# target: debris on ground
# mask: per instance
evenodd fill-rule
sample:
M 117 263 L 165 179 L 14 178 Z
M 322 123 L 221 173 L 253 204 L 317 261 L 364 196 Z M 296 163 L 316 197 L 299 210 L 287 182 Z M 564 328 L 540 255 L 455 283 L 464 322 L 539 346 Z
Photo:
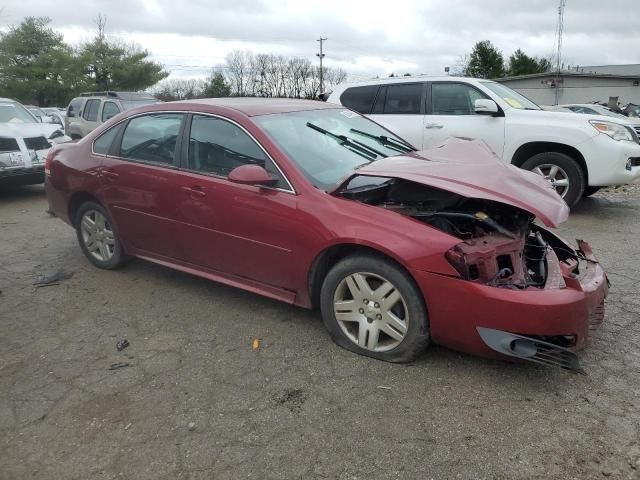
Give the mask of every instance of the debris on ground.
M 188 430 L 190 431 L 194 431 L 196 428 L 196 424 L 194 422 L 190 422 L 188 425 Z
M 260 346 L 260 341 L 258 338 L 254 338 L 252 344 L 252 349 L 254 350 L 258 350 Z
M 116 370 L 122 368 L 128 367 L 131 365 L 128 363 L 119 362 L 111 364 L 107 370 Z
M 124 428 L 126 430 L 127 430 L 131 427 L 132 423 L 128 423 Z
M 391 387 L 385 386 L 377 386 L 378 389 L 391 390 Z
M 119 352 L 125 349 L 126 348 L 130 345 L 129 341 L 126 339 L 122 339 L 124 340 L 119 340 L 116 344 L 116 348 Z
M 67 272 L 63 269 L 59 269 L 54 273 L 50 275 L 43 275 L 35 282 L 33 284 L 36 288 L 50 286 L 59 285 L 61 281 L 67 280 L 73 277 L 74 272 Z
M 305 402 L 307 398 L 306 392 L 302 389 L 286 389 L 282 394 L 278 395 L 274 395 L 275 402 L 281 405 L 287 406 L 291 412 L 295 412 L 300 410 L 302 406 Z

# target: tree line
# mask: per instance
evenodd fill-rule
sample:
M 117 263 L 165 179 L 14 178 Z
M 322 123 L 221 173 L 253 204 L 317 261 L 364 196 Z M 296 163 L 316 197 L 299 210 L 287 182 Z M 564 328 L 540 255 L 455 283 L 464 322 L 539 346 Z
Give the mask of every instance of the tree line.
M 208 79 L 185 79 L 173 78 L 162 81 L 152 90 L 157 97 L 164 100 L 174 100 L 216 96 L 250 96 L 304 98 L 316 98 L 320 92 L 320 68 L 304 57 L 292 57 L 288 58 L 278 55 L 235 50 L 227 55 L 224 63 L 214 66 L 212 76 Z M 327 90 L 347 79 L 347 73 L 341 69 L 322 67 L 323 89 Z
M 480 78 L 498 78 L 506 76 L 513 76 L 549 72 L 552 68 L 549 58 L 530 56 L 518 48 L 507 58 L 488 40 L 483 40 L 475 44 L 470 54 L 463 57 L 458 61 L 458 65 L 454 69 L 453 74 L 462 76 L 466 76 Z
M 11 27 L 8 31 L 0 34 L 0 91 L 3 95 L 28 104 L 32 103 L 41 106 L 65 106 L 71 98 L 84 91 L 96 91 L 113 90 L 136 91 L 146 89 L 168 76 L 162 65 L 150 60 L 148 52 L 135 44 L 127 43 L 117 38 L 108 37 L 105 33 L 106 18 L 100 15 L 96 20 L 97 29 L 93 38 L 76 46 L 65 44 L 62 35 L 49 26 L 51 20 L 46 17 L 26 17 L 20 25 Z

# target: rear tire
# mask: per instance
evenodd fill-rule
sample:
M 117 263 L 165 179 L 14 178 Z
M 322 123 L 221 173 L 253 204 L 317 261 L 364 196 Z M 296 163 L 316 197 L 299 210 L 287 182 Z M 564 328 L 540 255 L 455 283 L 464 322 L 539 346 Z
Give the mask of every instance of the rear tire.
M 347 257 L 337 263 L 329 272 L 325 278 L 321 289 L 320 304 L 323 320 L 333 340 L 340 346 L 355 353 L 386 361 L 399 363 L 412 361 L 425 350 L 430 341 L 428 315 L 423 296 L 412 278 L 400 266 L 383 257 L 367 254 L 356 254 Z
M 114 224 L 106 209 L 96 202 L 89 201 L 82 204 L 78 209 L 75 220 L 76 235 L 81 248 L 86 257 L 96 266 L 103 269 L 115 269 L 122 265 L 126 259 L 125 254 Z
M 557 152 L 544 152 L 533 156 L 527 160 L 522 164 L 521 168 L 532 171 L 541 175 L 548 179 L 569 206 L 572 207 L 582 198 L 586 183 L 584 174 L 579 164 L 572 158 L 565 154 Z

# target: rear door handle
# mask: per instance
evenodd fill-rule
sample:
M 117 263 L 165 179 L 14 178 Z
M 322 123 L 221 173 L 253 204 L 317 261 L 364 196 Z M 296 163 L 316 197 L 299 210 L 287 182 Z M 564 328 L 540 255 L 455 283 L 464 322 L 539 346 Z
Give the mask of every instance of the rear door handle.
M 434 123 L 427 123 L 429 124 L 425 124 L 425 128 L 428 129 L 442 129 L 443 127 L 443 125 L 442 124 Z
M 183 185 L 182 190 L 189 194 L 192 194 L 201 197 L 207 196 L 203 190 L 202 187 L 198 186 L 188 187 Z
M 119 174 L 116 172 L 112 170 L 108 169 L 104 169 L 102 172 L 102 174 L 106 177 L 112 178 L 114 179 L 119 177 Z

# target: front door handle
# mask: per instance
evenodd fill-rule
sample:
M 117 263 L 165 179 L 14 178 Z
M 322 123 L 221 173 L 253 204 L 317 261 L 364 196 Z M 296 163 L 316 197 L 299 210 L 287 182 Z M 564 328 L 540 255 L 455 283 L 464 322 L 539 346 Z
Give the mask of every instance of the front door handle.
M 195 195 L 200 197 L 204 197 L 206 195 L 202 188 L 203 187 L 197 186 L 190 187 L 184 186 L 183 185 L 182 190 L 189 194 Z
M 427 123 L 429 124 L 425 124 L 425 128 L 428 129 L 442 129 L 443 127 L 443 125 L 442 124 L 434 123 Z

